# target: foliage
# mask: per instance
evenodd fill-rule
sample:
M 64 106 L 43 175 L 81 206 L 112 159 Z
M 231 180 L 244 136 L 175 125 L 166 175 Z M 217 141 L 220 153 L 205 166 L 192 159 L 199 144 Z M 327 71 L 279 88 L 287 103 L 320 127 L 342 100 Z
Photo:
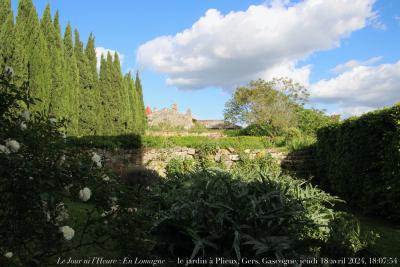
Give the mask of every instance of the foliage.
M 362 232 L 366 232 L 371 231 L 376 232 L 380 238 L 376 240 L 375 245 L 371 246 L 370 250 L 372 254 L 377 255 L 381 257 L 393 257 L 396 255 L 400 255 L 400 248 L 398 245 L 400 242 L 400 226 L 386 221 L 381 219 L 374 218 L 370 218 L 363 216 L 358 215 L 361 225 Z
M 14 26 L 14 19 L 10 0 L 0 1 L 1 8 L 0 15 L 0 70 L 9 65 L 18 73 L 13 77 L 14 81 L 18 86 L 28 81 L 30 93 L 33 97 L 41 99 L 30 106 L 29 111 L 38 111 L 55 118 L 66 118 L 67 131 L 68 135 L 101 135 L 140 134 L 144 132 L 145 124 L 145 118 L 142 87 L 138 73 L 134 79 L 129 73 L 123 77 L 119 59 L 117 54 L 109 56 L 108 61 L 102 61 L 102 73 L 98 78 L 94 37 L 90 35 L 85 50 L 77 29 L 73 32 L 69 22 L 62 38 L 58 11 L 52 20 L 50 6 L 46 6 L 40 22 L 36 9 L 31 0 L 19 0 L 18 9 Z
M 277 129 L 287 128 L 295 123 L 295 110 L 297 106 L 302 105 L 307 101 L 308 93 L 304 87 L 288 79 L 275 79 L 271 81 L 265 81 L 260 79 L 252 82 L 246 87 L 241 87 L 237 88 L 231 100 L 226 103 L 225 112 L 225 120 L 233 123 L 252 124 L 260 124 L 258 125 L 268 124 Z
M 195 166 L 196 162 L 194 160 L 185 158 L 174 158 L 169 161 L 166 167 L 166 172 L 168 177 L 172 178 L 176 178 L 180 176 L 191 172 L 195 170 L 196 164 Z
M 326 247 L 324 247 L 324 254 L 332 258 L 338 258 L 344 255 L 353 255 L 359 251 L 360 251 L 368 246 L 372 246 L 378 236 L 372 232 L 367 232 L 364 236 L 364 240 L 359 238 L 362 234 L 360 228 L 360 224 L 357 218 L 353 215 L 343 212 L 337 212 L 334 219 L 329 223 L 331 230 L 332 228 Z M 367 244 L 367 240 L 370 240 L 371 244 Z
M 35 99 L 30 98 L 28 85 L 20 87 L 12 83 L 12 69 L 7 68 L 4 76 L 0 75 L 0 223 L 0 240 L 1 266 L 48 266 L 55 263 L 57 256 L 80 254 L 85 247 L 96 249 L 97 253 L 114 253 L 114 256 L 123 256 L 119 253 L 129 251 L 143 254 L 150 249 L 152 243 L 146 234 L 146 230 L 150 229 L 151 218 L 144 213 L 135 214 L 135 205 L 140 205 L 146 199 L 140 191 L 132 196 L 131 188 L 121 185 L 107 169 L 103 168 L 101 156 L 84 150 L 67 147 L 65 137 L 65 121 L 59 121 L 42 113 L 31 113 L 24 109 L 35 104 Z M 81 207 L 79 212 L 73 211 L 77 205 Z M 112 243 L 116 238 L 120 238 L 120 242 Z M 126 240 L 128 236 L 132 236 L 130 240 Z
M 340 115 L 335 115 L 327 116 L 323 111 L 315 109 L 307 109 L 303 107 L 299 106 L 296 111 L 296 116 L 297 126 L 305 135 L 315 136 L 318 129 L 332 124 L 339 123 Z
M 272 137 L 278 135 L 280 132 L 280 130 L 270 124 L 252 124 L 240 130 L 239 134 L 241 135 L 248 136 L 267 136 Z
M 338 214 L 332 210 L 333 204 L 339 202 L 338 198 L 334 197 L 307 183 L 281 174 L 278 165 L 270 158 L 260 158 L 255 161 L 247 160 L 231 172 L 216 168 L 195 169 L 191 168 L 183 168 L 182 161 L 173 163 L 172 172 L 169 171 L 167 180 L 154 190 L 159 202 L 160 216 L 153 231 L 157 238 L 156 253 L 167 258 L 186 257 L 191 258 L 216 256 L 239 260 L 244 257 L 255 259 L 265 257 L 273 259 L 280 258 L 299 258 L 311 256 L 317 257 L 326 256 L 326 248 L 347 247 L 342 256 L 353 256 L 359 251 L 367 246 L 368 241 L 363 240 L 359 235 L 351 233 L 348 228 L 333 223 Z M 350 243 L 341 244 L 331 243 L 331 233 L 341 232 L 353 236 Z M 356 221 L 349 221 L 353 227 Z M 351 249 L 356 244 L 355 249 Z
M 130 134 L 130 135 L 106 136 L 95 136 L 73 137 L 68 137 L 67 141 L 69 145 L 74 146 L 85 148 L 92 148 L 111 149 L 122 148 L 129 149 L 133 149 L 140 148 L 142 144 L 141 143 L 141 135 Z
M 400 166 L 400 104 L 391 107 L 368 113 L 358 118 L 350 118 L 337 125 L 332 125 L 318 130 L 317 157 L 319 165 L 319 172 L 320 184 L 325 188 L 341 196 L 352 205 L 365 213 L 372 214 L 399 221 L 400 216 Z

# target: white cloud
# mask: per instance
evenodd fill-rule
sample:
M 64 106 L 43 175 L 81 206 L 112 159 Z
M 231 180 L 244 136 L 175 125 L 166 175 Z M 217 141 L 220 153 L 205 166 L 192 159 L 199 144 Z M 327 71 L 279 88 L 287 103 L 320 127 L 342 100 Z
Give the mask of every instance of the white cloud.
M 334 73 L 339 74 L 349 71 L 359 66 L 369 66 L 374 64 L 382 60 L 383 57 L 381 56 L 377 56 L 379 57 L 374 57 L 364 61 L 352 60 L 349 61 L 345 63 L 337 65 L 332 70 Z
M 107 54 L 109 51 L 114 59 L 115 52 L 116 54 L 117 52 L 122 66 L 125 56 L 125 55 L 115 50 L 109 49 L 102 47 L 96 47 L 95 49 L 96 53 L 97 63 L 97 68 L 99 71 L 100 67 L 101 58 L 102 54 L 105 59 L 107 56 Z
M 311 101 L 321 103 L 334 103 L 338 105 L 338 112 L 347 115 L 358 115 L 361 113 L 385 106 L 390 106 L 400 101 L 400 60 L 393 64 L 383 64 L 376 66 L 357 66 L 348 71 L 341 74 L 334 78 L 327 80 L 322 80 L 316 83 L 311 86 Z
M 137 55 L 138 63 L 140 67 L 168 75 L 167 84 L 183 89 L 199 89 L 207 87 L 218 87 L 229 89 L 257 78 L 268 78 L 272 75 L 281 76 L 289 76 L 299 82 L 308 83 L 308 78 L 311 66 L 298 68 L 298 63 L 317 51 L 330 49 L 340 46 L 341 39 L 366 26 L 370 20 L 377 17 L 371 8 L 375 0 L 308 0 L 295 4 L 285 0 L 275 1 L 265 5 L 250 6 L 246 11 L 231 12 L 225 15 L 221 14 L 218 10 L 211 9 L 188 29 L 171 36 L 162 36 L 154 39 L 140 46 Z

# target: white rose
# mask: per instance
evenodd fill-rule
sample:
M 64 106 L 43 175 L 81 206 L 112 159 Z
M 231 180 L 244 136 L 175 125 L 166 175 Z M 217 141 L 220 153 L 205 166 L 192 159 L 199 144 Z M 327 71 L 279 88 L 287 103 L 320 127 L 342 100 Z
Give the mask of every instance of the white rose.
M 91 190 L 88 188 L 87 187 L 83 188 L 83 189 L 79 191 L 79 199 L 84 202 L 88 201 L 90 199 L 91 195 Z
M 26 110 L 20 114 L 22 118 L 26 121 L 29 121 L 30 119 L 30 112 L 27 110 Z
M 13 152 L 17 152 L 20 148 L 20 144 L 15 140 L 9 140 L 6 142 L 6 146 Z
M 21 122 L 20 127 L 22 131 L 26 130 L 27 128 L 27 126 L 25 122 Z
M 13 252 L 7 252 L 3 255 L 7 258 L 12 258 L 13 256 Z
M 71 240 L 74 236 L 75 231 L 70 227 L 68 226 L 63 226 L 59 228 L 59 231 L 63 233 L 64 238 L 67 240 Z
M 102 177 L 103 179 L 103 181 L 109 181 L 110 180 L 109 176 L 108 176 L 104 174 Z
M 0 145 L 0 153 L 2 153 L 9 154 L 10 152 L 10 151 L 6 146 L 2 145 Z

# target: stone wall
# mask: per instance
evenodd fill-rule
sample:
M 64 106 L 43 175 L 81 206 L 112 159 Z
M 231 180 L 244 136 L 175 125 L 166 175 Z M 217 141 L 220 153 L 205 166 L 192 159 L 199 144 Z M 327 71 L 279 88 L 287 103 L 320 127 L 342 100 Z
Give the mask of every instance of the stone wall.
M 141 166 L 145 166 L 147 168 L 155 170 L 161 175 L 165 176 L 165 168 L 170 160 L 176 158 L 181 158 L 194 159 L 199 155 L 199 151 L 193 148 L 181 147 L 174 147 L 176 148 L 154 149 L 148 148 L 144 149 L 128 150 L 120 149 L 112 151 L 106 150 L 97 150 L 96 152 L 103 157 L 106 165 L 114 169 L 118 173 L 122 175 L 124 173 L 129 169 Z M 230 167 L 236 162 L 240 160 L 240 153 L 231 147 L 227 149 L 217 149 L 216 152 L 211 155 L 216 162 L 223 162 L 225 166 Z M 254 158 L 258 156 L 262 156 L 269 154 L 281 162 L 286 156 L 286 154 L 282 152 L 278 152 L 272 149 L 247 149 L 243 151 L 249 158 Z

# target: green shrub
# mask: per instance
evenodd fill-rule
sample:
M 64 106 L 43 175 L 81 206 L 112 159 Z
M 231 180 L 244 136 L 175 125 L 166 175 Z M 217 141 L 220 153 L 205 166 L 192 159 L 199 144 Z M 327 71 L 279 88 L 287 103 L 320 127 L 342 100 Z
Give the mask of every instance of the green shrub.
M 293 140 L 294 139 L 298 139 L 302 137 L 302 133 L 298 128 L 294 127 L 290 127 L 285 129 L 284 129 L 282 134 L 285 138 L 285 140 L 287 143 Z
M 239 131 L 240 135 L 249 136 L 274 136 L 280 133 L 280 131 L 275 127 L 274 127 L 270 124 L 252 124 Z
M 322 111 L 315 109 L 307 109 L 298 105 L 296 112 L 297 122 L 297 126 L 305 135 L 315 136 L 318 129 L 325 127 L 330 125 L 339 123 L 340 115 L 334 115 L 328 116 Z
M 364 213 L 376 215 L 399 221 L 400 216 L 400 104 L 391 107 L 368 113 L 358 118 L 350 118 L 337 125 L 332 125 L 318 130 L 317 155 L 319 167 L 319 181 L 322 186 L 340 196 Z
M 334 248 L 339 245 L 334 243 L 329 244 L 332 230 L 331 225 L 337 215 L 331 207 L 340 200 L 307 183 L 281 174 L 278 165 L 271 157 L 245 161 L 230 173 L 219 168 L 191 169 L 186 173 L 182 172 L 182 165 L 178 168 L 179 174 L 171 172 L 166 181 L 154 190 L 159 204 L 159 215 L 153 231 L 157 241 L 154 252 L 161 257 L 171 259 L 178 257 L 195 258 L 200 257 L 222 257 L 239 260 L 244 257 L 256 259 L 267 257 L 271 259 L 282 258 L 286 259 L 312 256 L 317 257 L 326 256 L 327 247 Z M 343 228 L 344 235 L 352 235 L 350 242 L 339 246 L 345 248 L 343 256 L 353 256 L 369 244 L 357 234 L 347 233 L 348 228 Z M 349 224 L 357 223 L 350 220 Z M 356 249 L 349 249 L 352 245 Z
M 175 158 L 170 160 L 166 167 L 166 173 L 168 177 L 175 177 L 191 172 L 195 169 L 195 161 L 190 159 L 184 158 Z
M 360 230 L 360 225 L 358 219 L 353 215 L 343 212 L 337 212 L 334 219 L 329 222 L 330 232 L 329 238 L 327 244 L 323 249 L 324 254 L 331 258 L 339 258 L 344 256 L 342 255 L 354 255 L 358 252 L 361 251 L 370 245 L 374 244 L 374 243 L 378 236 L 374 232 L 369 232 L 362 234 Z M 368 244 L 369 241 L 372 244 Z M 362 237 L 360 240 L 360 235 Z

